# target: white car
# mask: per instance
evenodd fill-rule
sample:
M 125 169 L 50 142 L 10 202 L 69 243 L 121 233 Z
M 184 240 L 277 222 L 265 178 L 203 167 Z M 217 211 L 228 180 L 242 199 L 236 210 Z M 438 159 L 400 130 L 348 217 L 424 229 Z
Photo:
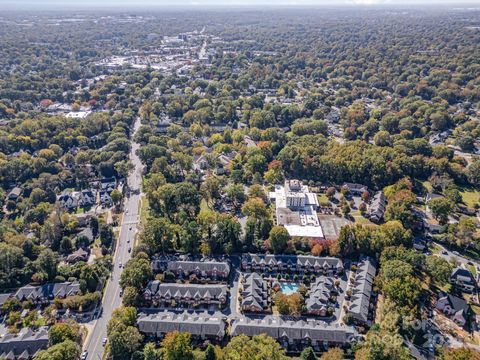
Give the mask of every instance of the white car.
M 85 352 L 84 350 L 81 356 L 81 360 L 86 360 L 88 355 L 88 353 L 86 349 Z

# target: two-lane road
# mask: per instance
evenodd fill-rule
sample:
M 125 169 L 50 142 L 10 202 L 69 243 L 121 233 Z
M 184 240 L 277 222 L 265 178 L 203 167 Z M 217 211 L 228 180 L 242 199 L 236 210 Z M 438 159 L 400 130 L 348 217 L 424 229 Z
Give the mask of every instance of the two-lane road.
M 108 322 L 111 318 L 112 312 L 121 305 L 120 289 L 119 282 L 122 269 L 119 265 L 123 265 L 131 258 L 131 250 L 137 230 L 139 221 L 140 201 L 141 193 L 142 165 L 140 160 L 136 154 L 139 144 L 135 143 L 132 135 L 130 159 L 134 166 L 133 170 L 128 177 L 127 182 L 130 189 L 130 196 L 124 200 L 124 213 L 113 261 L 113 268 L 110 279 L 107 283 L 102 301 L 103 311 L 101 316 L 95 321 L 93 329 L 88 338 L 85 349 L 88 353 L 88 359 L 96 360 L 102 359 L 104 350 L 103 340 L 107 335 L 107 326 Z M 140 117 L 135 120 L 133 135 L 136 133 L 141 124 Z

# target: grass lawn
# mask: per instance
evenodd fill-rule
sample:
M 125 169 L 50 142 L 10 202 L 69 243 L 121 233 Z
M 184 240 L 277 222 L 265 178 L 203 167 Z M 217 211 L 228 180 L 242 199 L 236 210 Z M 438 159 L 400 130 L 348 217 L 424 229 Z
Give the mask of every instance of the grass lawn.
M 434 254 L 439 254 L 442 250 L 442 248 L 438 245 L 434 243 L 430 246 L 431 253 L 432 252 Z
M 467 264 L 466 266 L 471 272 L 474 276 L 475 278 L 477 274 L 477 272 L 476 267 L 472 265 Z
M 476 203 L 477 205 L 480 201 L 480 193 L 478 190 L 470 189 L 463 189 L 460 191 L 462 198 L 463 201 L 468 207 L 473 208 Z

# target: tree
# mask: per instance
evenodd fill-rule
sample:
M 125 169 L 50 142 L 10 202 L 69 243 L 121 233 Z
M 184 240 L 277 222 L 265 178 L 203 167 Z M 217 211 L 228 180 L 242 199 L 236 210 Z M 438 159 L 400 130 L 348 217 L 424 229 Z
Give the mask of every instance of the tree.
M 146 344 L 143 350 L 143 356 L 144 360 L 161 360 L 161 351 L 157 349 L 156 348 L 155 344 L 150 342 Z
M 446 348 L 444 354 L 443 359 L 446 360 L 480 360 L 480 352 L 477 351 L 473 349 L 463 347 L 461 348 Z
M 163 353 L 162 359 L 169 360 L 194 360 L 192 345 L 191 347 L 191 335 L 188 333 L 182 333 L 176 331 L 166 334 L 161 344 Z
M 120 281 L 120 285 L 124 290 L 128 287 L 132 287 L 138 290 L 141 290 L 153 276 L 151 264 L 149 260 L 142 258 L 137 257 L 128 261 L 121 275 Z
M 341 360 L 345 359 L 344 353 L 342 349 L 341 348 L 333 347 L 334 348 L 329 348 L 327 352 L 323 353 L 321 357 L 320 356 L 320 360 Z
M 448 283 L 451 273 L 453 269 L 452 265 L 446 260 L 444 258 L 436 256 L 428 256 L 426 260 L 426 269 L 429 275 L 438 283 L 443 285 Z
M 271 248 L 275 254 L 279 254 L 285 251 L 287 247 L 288 241 L 290 240 L 290 236 L 287 230 L 282 226 L 275 226 L 270 230 L 269 239 L 269 244 Z
M 78 345 L 74 342 L 70 340 L 65 341 L 51 346 L 46 350 L 41 351 L 35 356 L 35 360 L 77 360 L 80 356 L 80 349 Z
M 52 326 L 49 330 L 49 342 L 50 346 L 58 344 L 68 340 L 75 342 L 79 340 L 80 335 L 79 328 L 77 324 L 62 323 L 57 323 Z
M 244 202 L 246 198 L 243 185 L 241 184 L 232 184 L 234 185 L 230 185 L 226 190 L 227 195 L 233 203 L 236 208 L 240 207 Z
M 114 311 L 107 327 L 108 342 L 110 346 L 110 353 L 114 360 L 130 360 L 132 354 L 140 347 L 143 337 L 139 332 L 136 326 L 136 321 L 137 313 L 135 308 L 131 307 L 122 307 L 115 310 Z
M 241 335 L 233 337 L 224 349 L 222 359 L 229 360 L 235 360 L 239 359 L 250 360 L 266 359 L 273 360 L 288 360 L 288 358 L 278 342 L 273 338 L 265 334 L 257 335 L 250 338 L 244 335 Z
M 307 347 L 301 352 L 300 356 L 300 360 L 316 360 L 317 358 L 314 351 L 311 347 Z
M 242 211 L 246 216 L 251 217 L 258 221 L 259 220 L 264 217 L 268 216 L 268 212 L 263 200 L 257 197 L 258 198 L 252 198 L 247 201 L 242 207 Z
M 207 348 L 205 350 L 204 356 L 204 360 L 217 360 L 216 351 L 215 353 L 215 348 L 212 344 L 208 344 Z
M 304 302 L 303 297 L 299 293 L 295 293 L 290 295 L 286 295 L 280 292 L 275 295 L 275 304 L 277 308 L 279 313 L 283 315 L 287 315 L 300 316 Z
M 112 200 L 112 202 L 116 205 L 118 205 L 121 201 L 123 196 L 121 192 L 117 189 L 115 189 L 111 192 L 110 196 Z
M 434 217 L 439 220 L 440 223 L 445 224 L 447 223 L 449 215 L 452 213 L 453 209 L 453 205 L 451 201 L 447 198 L 437 198 L 433 199 L 428 202 L 428 206 L 431 210 Z

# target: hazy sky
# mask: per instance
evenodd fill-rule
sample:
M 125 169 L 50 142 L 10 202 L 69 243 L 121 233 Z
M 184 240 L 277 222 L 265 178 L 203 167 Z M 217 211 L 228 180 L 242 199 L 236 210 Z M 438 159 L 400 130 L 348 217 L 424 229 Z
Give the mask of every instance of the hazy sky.
M 304 6 L 327 5 L 377 5 L 381 4 L 386 5 L 439 4 L 460 4 L 473 4 L 480 5 L 480 0 L 0 0 L 0 7 L 36 7 L 83 7 L 126 7 L 165 6 L 181 6 L 185 7 L 206 6 Z

